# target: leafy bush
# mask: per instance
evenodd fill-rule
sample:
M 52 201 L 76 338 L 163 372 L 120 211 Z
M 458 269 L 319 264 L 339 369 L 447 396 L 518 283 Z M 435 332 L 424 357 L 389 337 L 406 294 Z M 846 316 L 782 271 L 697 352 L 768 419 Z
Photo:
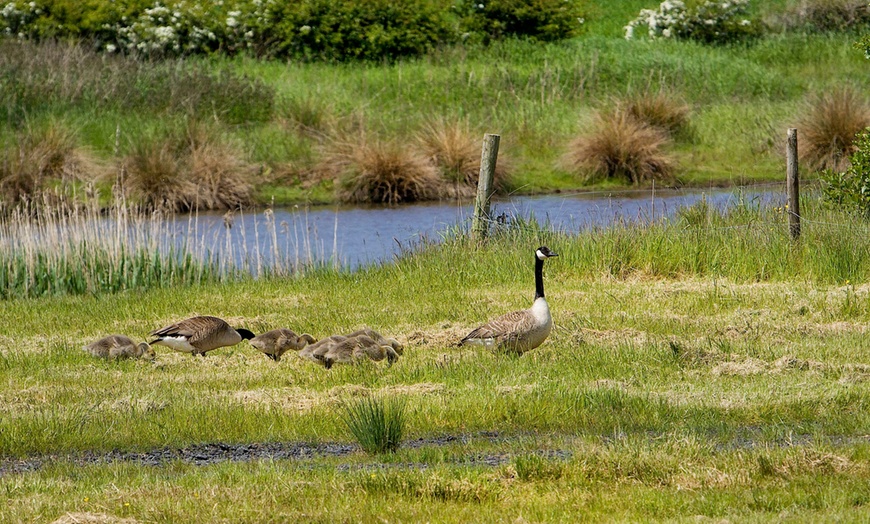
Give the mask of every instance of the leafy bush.
M 625 39 L 633 39 L 637 28 L 646 27 L 649 38 L 654 39 L 668 38 L 693 40 L 708 44 L 726 44 L 759 37 L 762 30 L 759 23 L 754 23 L 746 17 L 750 0 L 708 0 L 690 10 L 681 0 L 666 0 L 660 4 L 658 10 L 642 9 L 635 20 L 631 21 L 625 28 Z
M 456 6 L 462 18 L 461 25 L 467 36 L 475 36 L 485 42 L 491 39 L 499 39 L 507 36 L 522 37 L 543 41 L 554 41 L 569 38 L 578 34 L 583 25 L 583 14 L 577 2 L 572 0 L 460 0 Z
M 455 37 L 448 20 L 446 10 L 441 8 L 436 0 L 409 0 L 402 2 L 391 0 L 301 0 L 296 2 L 288 2 L 283 5 L 276 16 L 277 22 L 274 30 L 278 38 L 276 49 L 279 54 L 308 60 L 315 59 L 341 61 L 352 59 L 373 60 L 392 60 L 403 57 L 420 55 L 435 48 L 439 44 L 451 41 Z
M 844 171 L 826 170 L 822 173 L 822 189 L 826 200 L 838 206 L 858 211 L 865 215 L 870 216 L 870 129 L 867 129 L 857 135 L 855 142 L 856 151 L 850 156 L 850 167 Z

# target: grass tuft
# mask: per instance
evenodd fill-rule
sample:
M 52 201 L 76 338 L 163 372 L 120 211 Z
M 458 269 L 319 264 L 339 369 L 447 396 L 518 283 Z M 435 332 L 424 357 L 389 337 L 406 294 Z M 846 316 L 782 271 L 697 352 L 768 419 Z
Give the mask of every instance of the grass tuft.
M 345 405 L 342 419 L 363 450 L 371 454 L 391 453 L 396 451 L 401 444 L 405 423 L 405 403 L 399 399 L 367 396 L 360 399 L 352 401 Z
M 396 141 L 362 139 L 359 143 L 340 141 L 333 142 L 324 159 L 324 170 L 338 181 L 339 198 L 344 202 L 355 203 L 381 203 L 394 204 L 435 199 L 441 194 L 441 183 L 436 169 L 425 155 Z
M 662 130 L 673 138 L 688 135 L 690 108 L 685 102 L 663 92 L 652 92 L 646 91 L 635 96 L 621 101 L 617 104 L 629 115 L 638 121 Z
M 856 135 L 870 125 L 870 108 L 861 93 L 849 87 L 842 87 L 815 97 L 809 103 L 805 112 L 799 119 L 799 136 L 798 143 L 801 161 L 806 163 L 813 170 L 832 169 L 836 171 L 843 171 L 849 167 L 849 157 L 855 150 L 854 142 Z
M 481 163 L 481 146 L 483 134 L 474 134 L 466 122 L 449 122 L 442 119 L 427 123 L 418 134 L 418 140 L 422 149 L 432 160 L 437 167 L 442 179 L 447 182 L 451 197 L 473 197 L 476 193 Z M 509 162 L 500 153 L 493 182 L 497 190 L 504 189 L 508 182 Z
M 585 181 L 618 178 L 624 179 L 633 184 L 651 180 L 659 180 L 671 178 L 674 169 L 672 158 L 663 149 L 670 142 L 662 130 L 640 121 L 625 111 L 618 109 L 610 112 L 596 114 L 594 122 L 594 130 L 591 134 L 581 135 L 571 141 L 565 161 L 573 172 L 585 175 Z
M 173 211 L 187 211 L 197 209 L 233 209 L 251 202 L 253 191 L 254 166 L 246 162 L 237 148 L 200 124 L 192 123 L 183 134 L 153 134 L 140 139 L 131 146 L 132 151 L 124 163 L 122 183 L 127 196 L 151 209 L 167 209 Z
M 16 134 L 13 145 L 4 149 L 0 155 L 0 194 L 7 205 L 14 205 L 24 201 L 34 199 L 59 185 L 63 187 L 97 174 L 100 170 L 97 162 L 88 152 L 77 146 L 77 140 L 73 132 L 61 125 L 51 124 L 45 127 L 28 127 Z

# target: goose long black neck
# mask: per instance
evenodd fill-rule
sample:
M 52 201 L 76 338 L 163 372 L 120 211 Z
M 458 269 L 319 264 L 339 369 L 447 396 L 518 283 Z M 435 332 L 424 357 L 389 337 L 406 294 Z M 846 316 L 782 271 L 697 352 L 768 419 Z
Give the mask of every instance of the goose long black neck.
M 544 297 L 543 277 L 542 273 L 544 262 L 544 260 L 536 256 L 535 269 L 535 282 L 536 288 L 535 299 Z

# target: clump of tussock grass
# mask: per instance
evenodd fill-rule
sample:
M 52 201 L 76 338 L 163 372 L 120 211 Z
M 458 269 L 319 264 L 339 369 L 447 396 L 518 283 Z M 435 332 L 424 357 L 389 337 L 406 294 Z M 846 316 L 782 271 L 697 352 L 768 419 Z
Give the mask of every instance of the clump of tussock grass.
M 405 402 L 399 399 L 376 396 L 367 396 L 345 403 L 342 419 L 363 450 L 371 454 L 393 453 L 400 447 L 405 427 Z
M 637 95 L 617 102 L 617 106 L 638 121 L 665 131 L 670 137 L 674 138 L 687 135 L 689 131 L 689 124 L 690 108 L 684 101 L 660 91 L 658 92 L 646 91 Z
M 481 164 L 481 147 L 483 135 L 474 134 L 467 123 L 436 120 L 427 124 L 416 135 L 421 148 L 437 167 L 441 177 L 447 184 L 446 188 L 450 197 L 472 197 L 476 194 Z M 504 190 L 508 183 L 510 163 L 501 153 L 497 162 L 493 181 L 496 190 Z
M 639 120 L 624 110 L 618 109 L 613 111 L 595 114 L 593 125 L 593 132 L 575 137 L 570 143 L 568 151 L 563 160 L 570 170 L 583 176 L 587 182 L 603 179 L 622 178 L 633 184 L 654 180 L 668 179 L 672 176 L 674 169 L 674 161 L 664 149 L 669 143 L 668 137 L 664 131 Z
M 798 124 L 799 136 L 798 143 L 800 160 L 814 170 L 832 169 L 836 171 L 843 171 L 850 165 L 849 156 L 856 151 L 854 143 L 857 134 L 870 125 L 870 109 L 863 95 L 849 87 L 843 87 L 816 96 L 809 101 L 804 112 L 799 118 Z
M 352 203 L 381 203 L 394 204 L 435 199 L 441 195 L 442 184 L 435 167 L 424 154 L 397 141 L 364 139 L 357 143 L 342 141 L 333 141 L 326 151 L 321 167 L 322 171 L 336 179 L 340 201 Z
M 221 138 L 214 132 L 196 123 L 188 126 L 184 134 L 153 135 L 142 138 L 134 143 L 122 167 L 122 182 L 124 193 L 132 200 L 152 209 L 167 209 L 173 211 L 186 211 L 198 209 L 232 209 L 251 203 L 254 179 L 257 169 L 244 160 L 238 148 Z
M 14 139 L 14 143 L 0 152 L 0 194 L 7 205 L 14 205 L 23 201 L 38 198 L 47 191 L 97 177 L 102 170 L 95 158 L 86 150 L 78 146 L 75 134 L 68 129 L 58 124 L 50 124 L 44 127 L 28 127 L 18 132 Z

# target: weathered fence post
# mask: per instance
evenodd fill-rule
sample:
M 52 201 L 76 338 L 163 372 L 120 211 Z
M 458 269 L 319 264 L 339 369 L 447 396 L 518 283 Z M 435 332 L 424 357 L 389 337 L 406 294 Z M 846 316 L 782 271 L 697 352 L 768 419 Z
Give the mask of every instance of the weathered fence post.
M 789 127 L 787 137 L 787 183 L 788 205 L 789 229 L 792 240 L 797 240 L 800 236 L 801 231 L 800 218 L 799 191 L 798 158 L 797 129 Z
M 485 239 L 489 228 L 490 202 L 493 191 L 493 182 L 500 140 L 500 135 L 492 134 L 485 134 L 483 143 L 477 194 L 474 209 L 472 224 L 472 237 L 480 242 Z

